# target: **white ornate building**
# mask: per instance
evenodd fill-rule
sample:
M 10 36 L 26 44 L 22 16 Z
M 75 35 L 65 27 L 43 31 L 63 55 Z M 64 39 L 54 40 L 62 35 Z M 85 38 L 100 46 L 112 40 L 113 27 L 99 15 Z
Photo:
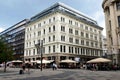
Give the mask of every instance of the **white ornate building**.
M 25 61 L 29 60 L 33 60 L 40 59 L 40 54 L 38 53 L 36 48 L 35 45 L 36 44 L 41 40 L 43 40 L 43 57 L 50 60 L 54 60 L 58 63 L 61 61 L 59 60 L 68 59 L 75 59 L 75 57 L 79 57 L 81 62 L 85 62 L 90 59 L 97 57 L 103 56 L 102 45 L 102 32 L 103 28 L 98 25 L 96 21 L 91 18 L 72 8 L 62 3 L 57 3 L 52 6 L 44 10 L 38 14 L 34 16 L 30 19 L 30 22 L 26 25 L 25 34 L 25 50 L 24 59 Z

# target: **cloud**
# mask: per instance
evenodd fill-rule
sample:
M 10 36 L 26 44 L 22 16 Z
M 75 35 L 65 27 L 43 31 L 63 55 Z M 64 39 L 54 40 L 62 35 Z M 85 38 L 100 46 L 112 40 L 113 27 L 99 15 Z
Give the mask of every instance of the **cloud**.
M 1 32 L 6 29 L 0 28 L 0 32 Z

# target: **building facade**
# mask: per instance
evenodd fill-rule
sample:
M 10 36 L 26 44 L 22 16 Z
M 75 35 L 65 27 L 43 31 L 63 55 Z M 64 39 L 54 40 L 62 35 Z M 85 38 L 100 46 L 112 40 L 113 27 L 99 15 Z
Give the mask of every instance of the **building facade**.
M 108 49 L 107 44 L 107 39 L 104 35 L 103 37 L 103 42 L 102 40 L 103 44 L 103 55 L 104 53 L 103 57 L 108 57 L 108 53 L 107 55 L 108 52 L 107 47 Z
M 56 64 L 60 63 L 61 60 L 68 59 L 73 59 L 73 60 L 77 57 L 78 59 L 79 57 L 81 62 L 85 62 L 93 58 L 103 56 L 102 45 L 102 32 L 103 28 L 99 26 L 98 25 L 96 21 L 84 15 L 80 12 L 62 3 L 57 3 L 52 6 L 48 8 L 36 15 L 31 18 L 29 23 L 26 25 L 25 32 L 25 50 L 24 59 L 25 61 L 30 60 L 35 60 L 40 59 L 40 55 L 35 46 L 35 44 L 36 44 L 42 40 L 43 40 L 43 57 L 49 60 L 54 60 L 58 63 Z
M 113 64 L 119 64 L 120 66 L 120 0 L 104 0 L 102 6 L 104 10 L 105 15 L 106 29 L 107 38 L 108 50 L 108 54 L 111 55 L 111 58 L 113 62 Z
M 25 26 L 28 21 L 29 20 L 25 19 L 23 20 L 9 28 L 0 33 L 1 36 L 4 37 L 7 42 L 10 46 L 11 47 L 12 47 L 14 54 L 13 54 L 15 59 L 17 60 L 21 60 L 24 56 L 24 46 L 25 32 Z

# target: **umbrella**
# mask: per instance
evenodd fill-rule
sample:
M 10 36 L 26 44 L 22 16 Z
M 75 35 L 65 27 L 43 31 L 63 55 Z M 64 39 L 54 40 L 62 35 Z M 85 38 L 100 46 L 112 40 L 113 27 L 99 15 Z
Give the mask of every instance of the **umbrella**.
M 14 60 L 10 62 L 17 63 L 22 63 L 24 61 L 18 60 Z
M 87 63 L 104 63 L 111 62 L 111 60 L 104 58 L 97 58 L 87 61 Z
M 51 62 L 50 63 L 55 61 L 53 60 L 47 60 Z
M 50 63 L 50 61 L 44 59 L 43 58 L 42 63 Z M 41 60 L 37 60 L 36 62 L 40 64 L 41 64 Z
M 30 61 L 30 62 L 35 63 L 37 63 L 37 61 L 32 61 L 34 60 Z
M 29 63 L 29 61 L 25 61 L 25 63 Z
M 76 61 L 68 59 L 64 60 L 61 60 L 61 63 L 76 63 Z

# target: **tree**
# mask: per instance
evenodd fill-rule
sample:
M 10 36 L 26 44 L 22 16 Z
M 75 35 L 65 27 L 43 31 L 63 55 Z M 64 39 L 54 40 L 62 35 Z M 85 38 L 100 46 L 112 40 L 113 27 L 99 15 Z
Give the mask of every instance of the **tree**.
M 6 72 L 6 65 L 7 61 L 9 61 L 13 59 L 13 50 L 12 49 L 8 44 L 3 37 L 0 37 L 0 63 L 3 62 L 5 63 L 4 72 Z

